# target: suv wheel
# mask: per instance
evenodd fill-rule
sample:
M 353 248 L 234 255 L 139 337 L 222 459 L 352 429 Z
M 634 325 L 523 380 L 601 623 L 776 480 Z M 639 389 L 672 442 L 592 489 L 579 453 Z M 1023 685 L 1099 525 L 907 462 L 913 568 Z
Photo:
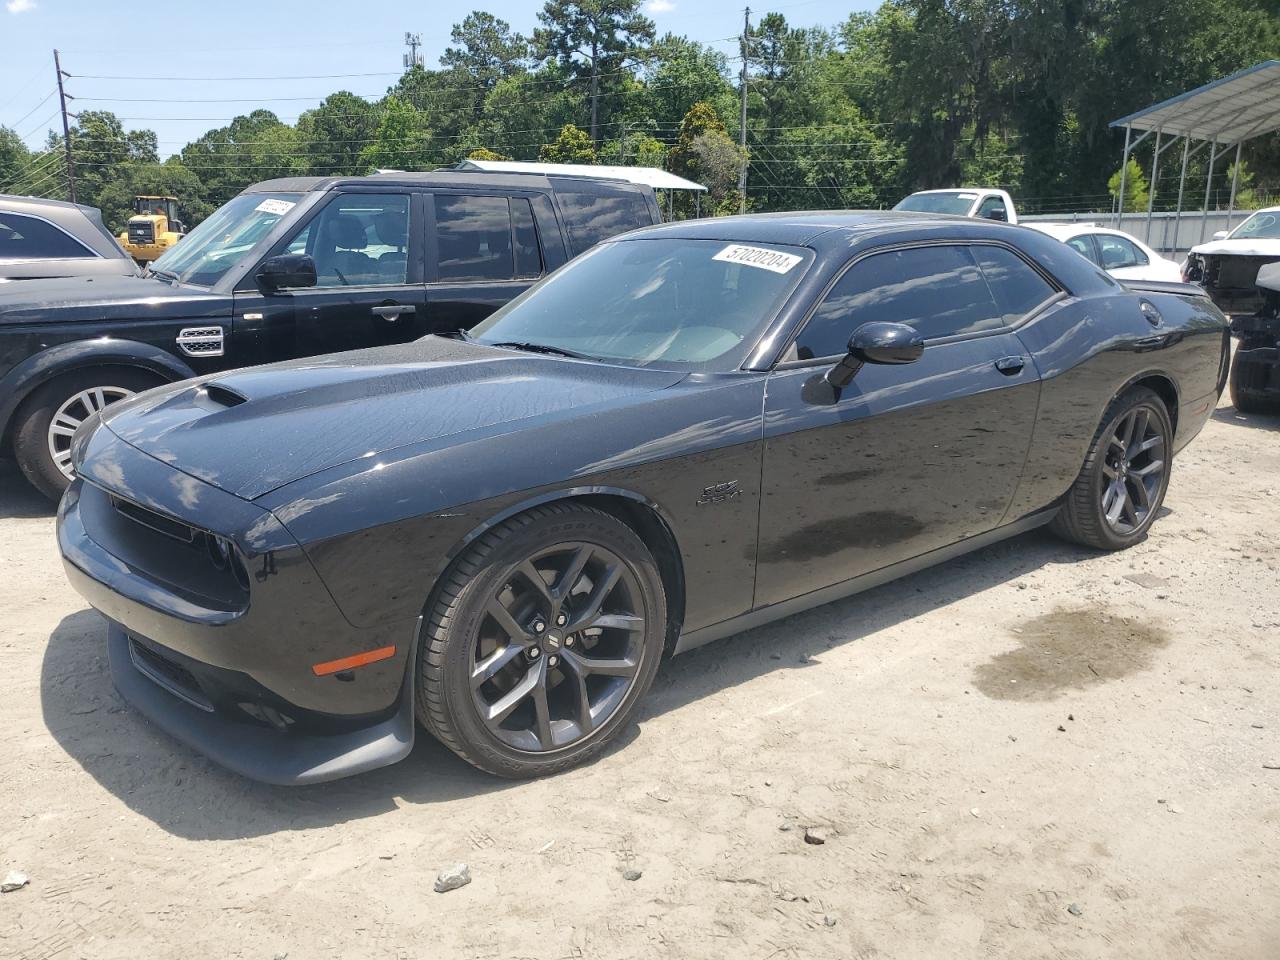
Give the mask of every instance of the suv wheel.
M 76 371 L 56 378 L 38 388 L 26 399 L 15 418 L 14 451 L 18 464 L 30 482 L 52 500 L 58 500 L 73 476 L 70 460 L 70 441 L 77 428 L 93 414 L 116 402 L 161 383 L 154 375 L 130 368 L 104 367 Z
M 1232 359 L 1229 381 L 1229 392 L 1233 404 L 1240 413 L 1269 414 L 1280 413 L 1280 402 L 1273 397 L 1249 389 L 1247 382 L 1250 378 L 1242 366 L 1240 352 L 1271 345 L 1266 341 L 1256 342 L 1242 341 L 1237 349 L 1236 356 Z
M 576 765 L 599 753 L 625 725 L 657 672 L 666 633 L 665 595 L 656 562 L 633 530 L 611 515 L 587 506 L 566 504 L 538 507 L 500 524 L 476 540 L 448 572 L 430 607 L 419 660 L 418 717 L 433 735 L 461 757 L 486 772 L 508 777 L 537 777 Z

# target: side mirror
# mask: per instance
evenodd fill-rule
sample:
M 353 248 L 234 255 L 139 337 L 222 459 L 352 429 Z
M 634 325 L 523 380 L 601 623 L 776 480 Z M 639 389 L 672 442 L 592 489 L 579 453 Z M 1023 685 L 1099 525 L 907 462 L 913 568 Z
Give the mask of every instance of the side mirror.
M 921 357 L 924 347 L 924 339 L 914 328 L 906 324 L 886 322 L 870 322 L 859 326 L 853 333 L 848 344 L 848 354 L 826 374 L 826 381 L 834 387 L 841 388 L 848 385 L 864 363 L 897 365 L 914 362 Z
M 1212 237 L 1213 240 L 1221 240 L 1226 239 L 1229 235 L 1229 231 L 1223 230 L 1213 232 Z
M 317 284 L 317 274 L 314 261 L 310 256 L 303 254 L 285 254 L 269 258 L 261 264 L 255 278 L 265 290 L 272 291 L 289 288 L 312 287 Z
M 997 207 L 988 211 L 985 215 L 986 218 L 995 221 L 1004 222 L 1008 222 L 1008 217 L 1007 212 L 1004 207 Z

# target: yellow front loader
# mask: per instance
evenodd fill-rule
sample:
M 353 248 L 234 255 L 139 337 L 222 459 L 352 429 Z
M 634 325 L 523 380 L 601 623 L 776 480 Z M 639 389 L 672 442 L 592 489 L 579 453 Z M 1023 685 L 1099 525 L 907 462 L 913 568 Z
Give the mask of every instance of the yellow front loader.
M 178 216 L 177 198 L 164 196 L 137 196 L 134 201 L 135 215 L 129 219 L 126 230 L 117 238 L 125 250 L 140 264 L 146 264 L 157 259 L 180 240 L 186 231 Z

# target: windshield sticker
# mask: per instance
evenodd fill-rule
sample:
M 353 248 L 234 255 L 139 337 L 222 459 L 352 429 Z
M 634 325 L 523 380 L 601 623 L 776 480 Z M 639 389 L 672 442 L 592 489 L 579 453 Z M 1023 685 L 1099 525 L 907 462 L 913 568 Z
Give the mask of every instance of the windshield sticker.
M 266 198 L 255 207 L 255 211 L 278 215 L 284 215 L 295 206 L 294 202 L 286 201 L 274 198 Z
M 803 257 L 769 249 L 735 244 L 726 247 L 714 256 L 713 260 L 746 265 L 785 275 L 802 261 Z

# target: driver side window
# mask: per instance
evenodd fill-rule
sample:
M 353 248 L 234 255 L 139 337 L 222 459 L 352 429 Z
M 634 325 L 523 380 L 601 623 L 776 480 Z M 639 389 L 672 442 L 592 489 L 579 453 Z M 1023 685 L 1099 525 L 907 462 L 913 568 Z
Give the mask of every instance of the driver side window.
M 307 253 L 315 261 L 318 287 L 404 285 L 407 281 L 410 196 L 404 194 L 347 194 L 337 196 L 287 244 L 286 253 Z

